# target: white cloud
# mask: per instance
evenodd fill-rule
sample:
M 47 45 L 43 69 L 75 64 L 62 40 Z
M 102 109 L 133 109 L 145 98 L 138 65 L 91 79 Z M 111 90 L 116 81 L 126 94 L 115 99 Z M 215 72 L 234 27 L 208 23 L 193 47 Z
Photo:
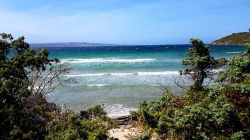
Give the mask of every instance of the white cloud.
M 231 2 L 222 3 L 200 2 L 193 0 L 189 1 L 180 1 L 170 2 L 166 1 L 162 2 L 131 4 L 128 6 L 115 6 L 113 2 L 112 7 L 100 8 L 102 5 L 92 6 L 98 2 L 93 3 L 89 2 L 82 7 L 89 7 L 81 9 L 81 3 L 61 7 L 62 5 L 54 7 L 59 3 L 53 3 L 53 2 L 25 10 L 17 9 L 0 6 L 0 32 L 12 33 L 16 36 L 24 35 L 29 42 L 57 42 L 80 41 L 94 42 L 113 43 L 128 43 L 128 44 L 160 42 L 160 43 L 186 43 L 192 35 L 198 37 L 205 38 L 209 36 L 219 36 L 226 31 L 231 32 L 233 28 L 228 29 L 243 20 L 240 12 L 230 10 L 230 5 L 235 4 Z M 240 19 L 231 21 L 231 14 Z M 228 12 L 222 12 L 220 11 L 225 8 Z M 223 26 L 226 22 L 229 26 Z M 217 22 L 218 19 L 224 21 L 220 22 Z M 244 26 L 240 26 L 238 27 L 245 28 L 245 22 Z M 213 34 L 209 35 L 211 31 Z
M 145 32 L 144 26 L 148 24 L 143 25 L 143 21 L 145 16 L 142 12 L 149 12 L 141 7 L 130 11 L 126 9 L 112 10 L 104 12 L 92 11 L 82 11 L 71 15 L 61 16 L 57 15 L 50 16 L 46 16 L 48 13 L 44 15 L 35 15 L 31 13 L 25 13 L 15 12 L 4 10 L 0 10 L 0 18 L 4 20 L 0 24 L 0 31 L 9 33 L 13 33 L 17 36 L 21 35 L 25 35 L 28 41 L 35 42 L 67 41 L 84 41 L 97 42 L 95 41 L 104 42 L 125 42 L 131 40 L 137 40 L 135 39 L 143 40 L 143 38 L 148 38 L 152 35 L 143 34 L 142 36 L 141 32 Z M 142 22 L 141 28 L 137 25 Z M 148 30 L 152 29 L 156 27 L 149 27 Z M 41 9 L 43 12 L 47 7 Z

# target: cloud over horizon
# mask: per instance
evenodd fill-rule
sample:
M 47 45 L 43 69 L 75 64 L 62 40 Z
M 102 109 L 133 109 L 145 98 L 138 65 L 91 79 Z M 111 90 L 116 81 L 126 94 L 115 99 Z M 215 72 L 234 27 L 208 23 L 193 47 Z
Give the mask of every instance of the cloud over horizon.
M 250 1 L 246 0 L 231 1 L 221 0 L 210 0 L 205 2 L 196 0 L 188 0 L 176 1 L 166 0 L 152 1 L 146 0 L 142 2 L 112 0 L 102 1 L 98 0 L 86 1 L 75 0 L 69 1 L 64 0 L 60 1 L 52 0 L 46 0 L 41 2 L 28 0 L 24 2 L 16 0 L 10 1 L 6 1 L 0 0 L 1 4 L 0 9 L 0 32 L 12 33 L 15 36 L 24 35 L 28 41 L 32 43 L 45 42 L 95 42 L 121 44 L 176 44 L 187 43 L 190 37 L 196 37 L 202 39 L 208 43 L 213 40 L 233 32 L 248 31 L 250 20 L 248 17 L 250 13 L 249 7 Z

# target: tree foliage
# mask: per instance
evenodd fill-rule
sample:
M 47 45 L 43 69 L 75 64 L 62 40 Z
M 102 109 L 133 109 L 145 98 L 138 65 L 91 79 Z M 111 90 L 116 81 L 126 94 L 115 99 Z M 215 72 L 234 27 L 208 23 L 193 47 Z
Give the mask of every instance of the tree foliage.
M 246 50 L 244 53 L 240 54 L 234 56 L 229 63 L 227 68 L 219 75 L 219 81 L 224 82 L 236 84 L 234 83 L 248 83 L 250 78 L 249 76 L 250 72 L 250 44 L 247 44 L 246 46 Z
M 1 33 L 0 36 L 0 80 L 1 78 L 0 87 L 0 139 L 4 140 L 29 139 L 66 139 L 64 140 L 73 139 L 88 139 L 92 140 L 101 139 L 99 140 L 107 139 L 107 129 L 112 127 L 115 123 L 110 118 L 106 116 L 106 113 L 100 105 L 85 111 L 88 115 L 86 118 L 79 113 L 70 112 L 62 112 L 55 104 L 47 102 L 45 95 L 53 90 L 58 86 L 70 81 L 72 79 L 65 79 L 61 76 L 69 71 L 55 64 L 59 59 L 49 59 L 49 53 L 47 49 L 42 49 L 39 51 L 32 49 L 22 36 L 15 40 L 10 34 Z
M 55 105 L 49 103 L 41 96 L 35 97 L 29 89 L 30 81 L 28 75 L 33 71 L 45 71 L 47 65 L 48 65 L 55 61 L 48 58 L 48 50 L 43 49 L 39 52 L 37 52 L 33 49 L 30 48 L 29 44 L 25 42 L 25 37 L 20 37 L 17 39 L 15 39 L 9 34 L 2 33 L 0 36 L 1 37 L 0 42 L 0 75 L 1 79 L 0 88 L 0 117 L 1 121 L 0 128 L 0 133 L 1 139 L 41 139 L 46 132 L 46 123 L 48 120 L 48 116 L 46 112 L 56 111 Z
M 185 67 L 183 70 L 180 70 L 180 74 L 183 75 L 189 75 L 194 82 L 194 83 L 191 88 L 198 90 L 199 90 L 203 89 L 202 85 L 205 78 L 206 78 L 213 75 L 213 73 L 211 70 L 216 68 L 220 66 L 224 63 L 225 63 L 225 59 L 223 59 L 215 60 L 211 55 L 210 57 L 209 47 L 204 44 L 201 40 L 195 39 L 191 39 L 190 42 L 192 45 L 192 47 L 188 50 L 187 55 L 188 57 L 182 62 Z
M 55 119 L 49 123 L 47 127 L 48 129 L 48 133 L 49 133 L 46 137 L 47 140 L 61 139 L 66 140 L 84 139 L 89 140 L 103 140 L 108 139 L 108 129 L 114 126 L 114 121 L 107 117 L 106 114 L 103 109 L 100 105 L 98 105 L 83 111 L 82 110 L 80 114 L 77 114 L 72 112 L 68 112 L 61 114 L 59 118 Z M 89 118 L 92 117 L 94 118 Z
M 206 90 L 190 90 L 179 96 L 170 93 L 169 91 L 158 100 L 147 103 L 145 102 L 141 104 L 137 113 L 138 119 L 145 129 L 158 133 L 159 135 L 169 139 L 246 139 L 250 139 L 250 95 L 250 77 L 250 62 L 250 47 L 247 46 L 246 51 L 241 54 L 237 55 L 230 59 L 228 64 L 218 77 L 218 83 L 215 83 Z M 196 75 L 192 75 L 197 82 L 194 86 L 200 88 L 202 82 L 213 69 L 227 61 L 225 61 L 222 63 L 213 59 L 209 54 L 208 48 L 199 40 L 191 40 L 193 47 L 189 50 L 187 59 L 183 62 L 186 67 L 183 74 L 191 74 L 196 71 Z

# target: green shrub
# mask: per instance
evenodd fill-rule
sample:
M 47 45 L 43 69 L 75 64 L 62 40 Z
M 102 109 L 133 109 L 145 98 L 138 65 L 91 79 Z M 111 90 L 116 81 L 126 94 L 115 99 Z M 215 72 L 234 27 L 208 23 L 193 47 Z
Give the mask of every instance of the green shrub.
M 230 138 L 232 140 L 245 140 L 244 132 L 240 131 L 237 132 L 233 134 L 232 135 Z
M 184 92 L 184 94 L 177 96 L 170 93 L 165 94 L 158 100 L 147 103 L 148 102 L 144 102 L 139 106 L 138 115 L 139 120 L 144 125 L 146 130 L 152 130 L 157 133 L 168 137 L 168 139 L 249 139 L 250 137 L 250 93 L 250 47 L 247 47 L 247 51 L 232 58 L 224 71 L 219 74 L 218 82 L 206 89 L 202 88 L 190 88 Z M 185 60 L 186 66 L 194 64 L 193 62 L 199 62 L 196 57 L 190 54 L 197 53 L 197 52 L 191 49 L 189 53 L 190 58 Z M 205 68 L 207 73 L 210 73 L 210 69 L 222 64 L 227 61 L 224 62 L 215 66 L 211 65 Z M 197 42 L 196 46 L 202 46 L 203 43 Z M 193 67 L 189 67 L 192 71 L 197 70 Z M 204 53 L 209 54 L 208 52 L 204 51 Z M 191 72 L 190 69 L 187 71 Z M 202 81 L 201 77 L 200 81 Z
M 0 87 L 0 121 L 1 119 L 0 128 L 0 139 L 43 139 L 46 134 L 46 126 L 47 122 L 51 120 L 53 112 L 56 112 L 58 108 L 53 104 L 47 102 L 45 98 L 42 94 L 35 94 L 31 91 L 29 89 L 31 82 L 29 78 L 29 74 L 35 71 L 45 72 L 46 66 L 51 65 L 51 62 L 55 62 L 55 60 L 50 60 L 48 57 L 48 50 L 42 49 L 38 52 L 31 48 L 29 44 L 26 42 L 24 37 L 20 37 L 15 40 L 10 34 L 0 33 L 0 80 L 1 78 Z
M 108 114 L 104 111 L 104 108 L 100 105 L 96 105 L 92 107 L 88 109 L 87 110 L 87 111 L 91 118 L 98 118 L 96 117 L 101 118 L 106 118 L 104 117 Z
M 47 127 L 49 133 L 46 137 L 47 140 L 58 139 L 72 140 L 77 139 L 100 140 L 108 139 L 107 132 L 108 129 L 104 122 L 100 121 L 102 120 L 97 120 L 83 119 L 80 115 L 72 113 L 68 113 L 61 116 L 60 119 L 56 119 L 50 122 L 49 123 Z
M 183 75 L 189 75 L 194 82 L 194 83 L 190 88 L 194 90 L 199 91 L 204 89 L 203 84 L 204 80 L 210 76 L 213 75 L 212 69 L 214 69 L 220 67 L 226 62 L 225 59 L 216 60 L 211 56 L 210 55 L 209 46 L 205 45 L 201 40 L 197 39 L 191 39 L 190 42 L 192 46 L 187 52 L 187 58 L 183 60 L 182 65 L 183 63 L 184 69 L 182 70 L 180 70 L 180 74 Z
M 135 140 L 150 140 L 150 135 L 147 133 L 141 133 L 143 134 L 138 134 L 140 135 L 136 136 Z

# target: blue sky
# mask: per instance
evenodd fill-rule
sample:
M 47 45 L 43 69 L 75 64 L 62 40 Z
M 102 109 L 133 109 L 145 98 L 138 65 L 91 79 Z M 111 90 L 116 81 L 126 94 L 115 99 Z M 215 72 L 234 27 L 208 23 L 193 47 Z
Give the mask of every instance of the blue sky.
M 214 40 L 234 32 L 238 32 L 247 31 L 250 27 L 250 0 L 0 0 L 0 32 L 12 33 L 15 37 L 24 35 L 29 43 L 49 42 L 91 42 L 121 44 L 179 44 L 188 43 L 190 38 L 199 38 L 208 43 Z

